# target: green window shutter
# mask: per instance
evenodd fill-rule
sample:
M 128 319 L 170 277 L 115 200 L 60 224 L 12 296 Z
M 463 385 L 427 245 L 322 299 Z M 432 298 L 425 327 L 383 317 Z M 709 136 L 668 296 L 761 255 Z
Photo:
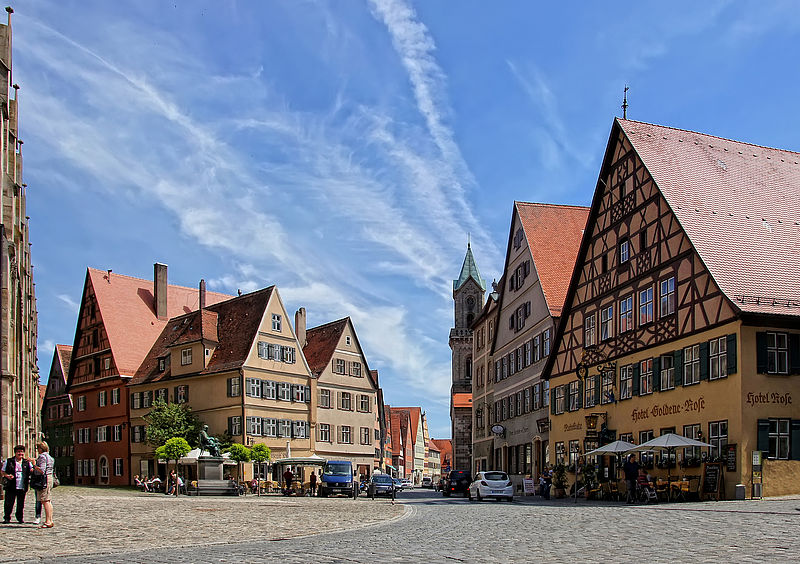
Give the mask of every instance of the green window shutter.
M 555 388 L 553 388 L 550 392 L 550 400 L 551 414 L 555 415 Z
M 227 379 L 227 397 L 232 397 L 232 378 L 228 378 L 230 379 Z M 230 428 L 230 420 L 229 422 L 229 430 Z
M 683 385 L 683 350 L 679 349 L 674 352 L 674 384 L 676 388 Z
M 660 391 L 660 357 L 654 357 L 652 361 L 653 377 L 652 375 L 653 381 L 653 391 Z
M 133 408 L 134 408 L 134 397 L 136 393 L 137 392 L 132 392 L 130 395 L 130 407 Z
M 228 417 L 227 419 L 228 423 L 228 434 L 232 435 L 233 428 L 232 425 L 232 417 Z
M 639 363 L 634 363 L 632 367 L 632 396 L 638 396 L 640 391 L 639 374 Z
M 767 373 L 767 336 L 765 332 L 758 332 L 756 335 L 756 351 L 757 373 L 762 374 Z
M 800 334 L 788 334 L 789 344 L 789 362 L 790 374 L 800 374 Z
M 737 372 L 737 334 L 729 334 L 726 338 L 727 372 L 728 375 L 733 374 Z
M 700 360 L 700 380 L 708 380 L 709 376 L 709 344 L 707 340 L 699 344 Z
M 578 397 L 577 406 L 579 410 L 583 405 L 583 391 L 584 387 L 583 382 L 582 380 L 578 380 Z
M 601 377 L 602 376 L 599 375 L 595 376 L 594 385 L 595 389 L 594 393 L 595 399 L 595 403 L 597 404 L 601 403 L 600 399 L 601 387 Z
M 759 419 L 757 423 L 757 449 L 763 452 L 769 452 L 769 427 L 770 427 L 768 419 Z
M 791 420 L 790 425 L 790 460 L 800 460 L 800 420 Z

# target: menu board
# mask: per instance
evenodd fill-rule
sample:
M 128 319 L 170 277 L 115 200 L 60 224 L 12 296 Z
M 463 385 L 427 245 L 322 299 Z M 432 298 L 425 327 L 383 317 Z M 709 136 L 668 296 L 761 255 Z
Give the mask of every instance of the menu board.
M 533 495 L 535 492 L 535 488 L 534 479 L 525 478 L 524 477 L 523 482 L 524 493 Z
M 723 456 L 725 463 L 725 470 L 729 472 L 736 472 L 737 444 L 727 444 L 723 451 Z
M 721 499 L 722 484 L 723 478 L 722 471 L 723 467 L 722 463 L 712 463 L 705 463 L 703 471 L 703 481 L 702 492 L 707 497 L 713 496 L 717 500 Z

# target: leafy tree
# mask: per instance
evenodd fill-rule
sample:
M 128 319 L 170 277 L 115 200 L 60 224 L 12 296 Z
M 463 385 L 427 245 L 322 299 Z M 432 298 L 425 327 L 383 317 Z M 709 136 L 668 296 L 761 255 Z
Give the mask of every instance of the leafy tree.
M 187 404 L 168 403 L 161 400 L 157 400 L 150 411 L 144 418 L 147 424 L 146 431 L 146 439 L 149 444 L 158 447 L 164 445 L 170 438 L 181 437 L 194 446 L 199 445 L 199 435 L 203 425 Z
M 213 436 L 219 441 L 220 447 L 220 452 L 224 453 L 229 451 L 231 446 L 233 443 L 233 438 L 231 434 L 226 430 L 222 433 Z
M 181 437 L 174 437 L 169 439 L 161 446 L 156 449 L 156 454 L 157 458 L 167 460 L 168 466 L 170 460 L 175 460 L 175 465 L 176 479 L 177 481 L 178 469 L 178 461 L 190 451 L 191 447 L 187 441 Z M 175 495 L 178 495 L 179 489 L 175 483 Z
M 250 449 L 244 445 L 237 443 L 231 445 L 229 452 L 230 454 L 230 458 L 238 463 L 239 477 L 240 481 L 242 477 L 241 464 L 250 461 L 252 456 Z
M 258 464 L 262 464 L 270 459 L 271 451 L 269 447 L 262 443 L 256 443 L 251 449 L 251 457 L 253 462 Z M 258 495 L 260 495 L 260 487 L 257 488 Z

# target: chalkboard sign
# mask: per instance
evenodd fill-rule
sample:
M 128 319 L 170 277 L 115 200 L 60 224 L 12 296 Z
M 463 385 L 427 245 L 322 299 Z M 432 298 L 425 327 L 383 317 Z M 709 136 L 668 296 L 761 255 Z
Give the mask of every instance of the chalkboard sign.
M 721 500 L 721 493 L 723 490 L 723 467 L 722 463 L 705 463 L 703 471 L 703 480 L 702 493 L 708 498 L 713 497 L 717 500 Z
M 736 472 L 736 463 L 737 453 L 736 444 L 728 444 L 724 449 L 725 470 L 729 472 Z

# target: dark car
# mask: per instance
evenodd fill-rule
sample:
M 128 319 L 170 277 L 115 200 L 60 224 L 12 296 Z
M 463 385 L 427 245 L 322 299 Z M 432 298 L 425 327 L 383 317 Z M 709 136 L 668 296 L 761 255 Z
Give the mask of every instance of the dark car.
M 373 500 L 375 496 L 390 496 L 394 498 L 396 490 L 393 480 L 389 475 L 376 473 L 372 475 L 368 489 L 368 494 Z
M 465 496 L 467 495 L 469 486 L 472 480 L 469 471 L 459 470 L 452 470 L 447 476 L 444 481 L 443 492 L 444 497 L 456 493 L 460 493 Z

